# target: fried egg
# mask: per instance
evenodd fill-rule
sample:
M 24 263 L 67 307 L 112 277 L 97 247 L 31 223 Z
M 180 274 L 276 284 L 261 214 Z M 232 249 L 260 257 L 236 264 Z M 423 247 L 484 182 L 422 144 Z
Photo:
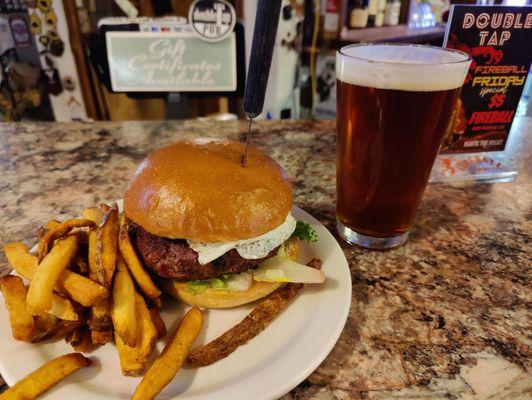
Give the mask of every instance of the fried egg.
M 284 222 L 276 228 L 262 235 L 250 239 L 228 242 L 221 242 L 209 243 L 188 241 L 189 246 L 198 253 L 198 261 L 202 266 L 216 259 L 232 249 L 236 249 L 240 256 L 245 259 L 257 259 L 265 257 L 268 253 L 287 240 L 292 234 L 296 227 L 296 219 L 289 213 Z

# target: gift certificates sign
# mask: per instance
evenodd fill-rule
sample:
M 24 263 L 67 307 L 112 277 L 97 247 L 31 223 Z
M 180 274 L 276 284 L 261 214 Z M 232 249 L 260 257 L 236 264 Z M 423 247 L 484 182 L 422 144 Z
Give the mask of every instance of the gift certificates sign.
M 453 5 L 450 12 L 445 41 L 445 46 L 468 53 L 473 59 L 461 93 L 452 123 L 442 145 L 442 152 L 469 152 L 503 150 L 505 146 L 532 60 L 532 7 L 485 6 Z
M 234 32 L 222 41 L 214 43 L 207 42 L 200 39 L 191 31 L 154 33 L 148 32 L 117 32 L 106 32 L 107 53 L 112 87 L 114 91 L 126 92 L 145 91 L 152 92 L 157 91 L 180 92 L 226 92 L 235 91 L 237 87 L 236 56 L 236 40 Z

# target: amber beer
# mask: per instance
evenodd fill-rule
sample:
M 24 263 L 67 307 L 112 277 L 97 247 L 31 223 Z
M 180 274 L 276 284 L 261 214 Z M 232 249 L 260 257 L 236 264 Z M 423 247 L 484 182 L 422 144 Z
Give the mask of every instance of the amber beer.
M 407 239 L 409 227 L 420 201 L 436 156 L 470 63 L 468 56 L 464 53 L 427 46 L 399 45 L 355 45 L 342 48 L 337 55 L 337 209 L 338 229 L 341 236 L 348 241 L 369 248 L 389 248 L 403 244 Z

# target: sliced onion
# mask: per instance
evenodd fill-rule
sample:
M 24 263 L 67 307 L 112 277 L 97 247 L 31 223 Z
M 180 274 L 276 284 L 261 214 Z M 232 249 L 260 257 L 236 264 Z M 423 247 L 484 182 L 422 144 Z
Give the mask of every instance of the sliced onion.
M 236 291 L 247 291 L 251 287 L 252 283 L 252 275 L 247 272 L 243 272 L 243 273 L 231 275 L 226 278 L 227 285 L 226 289 Z
M 326 280 L 323 271 L 319 270 L 300 264 L 282 256 L 278 255 L 264 261 L 255 271 L 252 278 L 257 281 L 272 282 L 314 283 L 322 283 Z

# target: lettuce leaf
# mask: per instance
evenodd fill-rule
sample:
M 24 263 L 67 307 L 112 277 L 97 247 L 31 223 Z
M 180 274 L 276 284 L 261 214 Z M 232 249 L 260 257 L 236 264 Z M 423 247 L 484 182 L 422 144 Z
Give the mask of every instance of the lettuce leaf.
M 202 293 L 205 290 L 210 286 L 208 282 L 209 281 L 196 280 L 192 280 L 187 282 L 187 290 L 191 293 L 195 295 Z
M 306 241 L 310 243 L 318 241 L 318 237 L 317 233 L 308 223 L 298 220 L 294 231 L 292 235 L 298 238 L 303 241 Z
M 225 288 L 227 284 L 222 279 L 216 278 L 212 278 L 208 281 L 210 281 L 210 286 L 215 289 L 220 289 Z

